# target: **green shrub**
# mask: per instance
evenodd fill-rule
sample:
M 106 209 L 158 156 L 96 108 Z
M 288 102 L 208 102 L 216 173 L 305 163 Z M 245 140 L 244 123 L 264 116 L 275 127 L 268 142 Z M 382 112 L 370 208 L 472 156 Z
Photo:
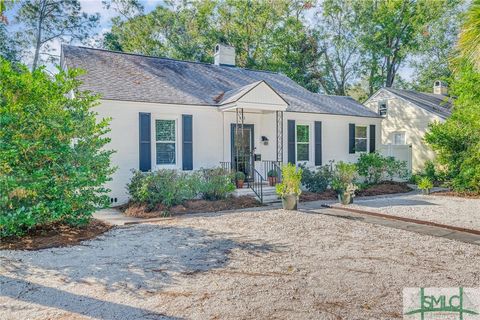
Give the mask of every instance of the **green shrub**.
M 362 153 L 359 158 L 357 163 L 358 173 L 365 178 L 365 182 L 368 184 L 378 184 L 383 179 L 388 177 L 391 181 L 395 177 L 403 179 L 407 178 L 409 174 L 406 161 L 401 161 L 397 160 L 393 157 L 385 157 L 375 152 L 376 153 Z
M 399 179 L 404 179 L 408 178 L 410 173 L 408 169 L 407 162 L 405 161 L 401 161 L 397 160 L 393 157 L 385 157 L 384 160 L 385 170 L 384 174 L 391 180 L 392 180 L 396 177 L 401 178 Z
M 169 207 L 181 204 L 187 200 L 191 200 L 200 197 L 206 200 L 217 200 L 226 198 L 229 193 L 233 191 L 235 187 L 232 182 L 232 175 L 220 168 L 215 169 L 207 169 L 191 172 L 186 172 L 170 169 L 164 169 L 151 172 L 145 172 L 135 171 L 127 188 L 132 203 L 145 204 L 150 211 L 160 204 L 164 206 Z
M 200 176 L 194 172 L 190 173 L 167 169 L 164 169 L 152 172 L 144 173 L 136 170 L 131 180 L 127 187 L 132 202 L 146 204 L 150 210 L 159 204 L 169 207 L 180 204 L 187 200 L 194 199 L 200 192 L 201 183 Z
M 244 181 L 245 179 L 245 174 L 243 172 L 239 171 L 238 170 L 235 174 L 235 181 Z
M 272 169 L 268 171 L 267 176 L 270 177 L 277 177 L 278 175 L 277 171 L 273 169 Z
M 438 181 L 438 177 L 436 167 L 435 169 L 435 164 L 431 161 L 426 161 L 423 172 L 423 176 L 428 178 L 431 182 L 435 182 Z
M 214 169 L 205 169 L 201 171 L 202 179 L 201 183 L 200 192 L 203 199 L 208 200 L 216 200 L 225 199 L 231 192 L 235 190 L 235 186 L 232 182 L 232 175 L 227 172 L 221 168 L 216 168 Z
M 385 171 L 385 158 L 377 153 L 362 153 L 359 158 L 357 164 L 358 173 L 365 178 L 367 183 L 372 184 L 377 184 L 381 180 L 382 176 Z
M 337 193 L 351 192 L 353 193 L 357 187 L 356 186 L 356 180 L 358 177 L 357 166 L 354 164 L 346 163 L 341 161 L 336 164 L 333 172 L 332 187 Z
M 31 73 L 26 67 L 17 64 L 14 68 L 7 62 L 0 59 L 0 237 L 21 236 L 34 227 L 56 222 L 78 225 L 87 223 L 92 213 L 99 207 L 108 205 L 110 199 L 105 195 L 108 191 L 103 186 L 113 171 L 110 165 L 111 151 L 104 149 L 109 140 L 103 136 L 108 130 L 108 120 L 98 121 L 92 108 L 97 105 L 97 97 L 78 90 L 79 82 L 74 78 L 81 73 L 77 70 L 63 71 L 52 77 L 41 68 Z
M 318 193 L 324 192 L 331 185 L 332 181 L 332 169 L 331 165 L 326 165 L 317 167 L 315 171 L 310 169 L 305 166 L 300 166 L 302 169 L 302 183 L 308 191 Z
M 422 190 L 428 190 L 432 188 L 433 188 L 433 182 L 427 177 L 422 177 L 418 183 L 418 188 Z
M 276 193 L 283 198 L 285 195 L 294 194 L 298 196 L 301 194 L 301 190 L 302 168 L 298 168 L 293 164 L 289 163 L 282 166 L 281 171 L 282 169 L 282 182 L 276 185 Z

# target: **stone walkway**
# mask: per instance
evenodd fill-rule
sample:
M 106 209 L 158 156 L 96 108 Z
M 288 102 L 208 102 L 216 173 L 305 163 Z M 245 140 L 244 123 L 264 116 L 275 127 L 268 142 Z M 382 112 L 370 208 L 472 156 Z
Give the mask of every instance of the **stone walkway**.
M 109 224 L 119 226 L 123 225 L 136 224 L 152 222 L 161 221 L 170 218 L 160 218 L 144 219 L 132 217 L 125 216 L 122 212 L 117 209 L 113 208 L 102 209 L 97 211 L 93 214 L 93 218 L 100 220 Z
M 313 214 L 321 214 L 345 219 L 354 220 L 392 228 L 405 230 L 421 234 L 450 239 L 472 244 L 480 245 L 480 232 L 476 230 L 470 230 L 474 232 L 454 230 L 449 227 L 451 226 L 443 227 L 435 226 L 422 223 L 397 220 L 393 217 L 383 217 L 371 215 L 366 211 L 362 213 L 349 211 L 345 208 L 331 207 L 333 208 L 307 209 L 309 208 L 299 209 L 303 212 Z

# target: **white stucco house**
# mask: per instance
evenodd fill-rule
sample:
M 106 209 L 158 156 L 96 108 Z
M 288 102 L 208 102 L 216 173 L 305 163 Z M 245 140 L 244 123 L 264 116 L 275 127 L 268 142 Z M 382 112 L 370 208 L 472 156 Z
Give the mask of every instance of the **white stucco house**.
M 424 137 L 429 125 L 434 122 L 443 122 L 451 115 L 452 99 L 447 95 L 448 91 L 446 85 L 440 81 L 435 81 L 433 89 L 433 93 L 425 93 L 409 90 L 405 90 L 390 88 L 383 88 L 379 90 L 368 99 L 364 104 L 383 118 L 381 128 L 382 144 L 397 146 L 407 145 L 411 146 L 412 166 L 413 173 L 422 170 L 426 161 L 435 159 L 435 154 L 431 148 L 424 142 Z
M 117 170 L 107 187 L 111 190 L 111 200 L 114 205 L 128 201 L 126 186 L 132 175 L 131 169 L 147 171 L 162 168 L 185 170 L 223 166 L 244 171 L 251 176 L 256 174 L 266 179 L 267 172 L 273 165 L 288 162 L 316 166 L 326 163 L 330 160 L 356 161 L 360 152 L 373 152 L 380 142 L 381 115 L 348 97 L 321 95 L 308 91 L 283 74 L 271 72 L 244 69 L 235 66 L 235 51 L 230 46 L 218 45 L 215 49 L 215 64 L 192 62 L 72 46 L 63 46 L 61 59 L 63 68 L 83 68 L 87 73 L 81 77 L 82 82 L 81 89 L 92 91 L 101 95 L 100 105 L 96 109 L 99 118 L 111 118 L 111 142 L 107 148 L 115 150 L 112 161 Z

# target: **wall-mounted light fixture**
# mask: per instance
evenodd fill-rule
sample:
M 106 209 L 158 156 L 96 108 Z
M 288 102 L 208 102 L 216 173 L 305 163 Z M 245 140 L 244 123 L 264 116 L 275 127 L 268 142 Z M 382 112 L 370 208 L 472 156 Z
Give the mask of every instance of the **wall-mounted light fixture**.
M 266 136 L 262 136 L 261 138 L 261 142 L 265 145 L 268 145 L 269 140 Z

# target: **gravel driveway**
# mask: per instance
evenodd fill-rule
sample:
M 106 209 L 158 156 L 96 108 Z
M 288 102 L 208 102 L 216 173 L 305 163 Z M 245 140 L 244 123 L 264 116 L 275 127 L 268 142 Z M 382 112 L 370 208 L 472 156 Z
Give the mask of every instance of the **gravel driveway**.
M 0 251 L 0 319 L 279 319 L 390 319 L 402 317 L 402 288 L 407 287 L 448 287 L 455 286 L 480 287 L 480 246 L 453 241 L 321 214 L 275 210 L 191 215 L 155 224 L 115 228 L 99 238 L 74 247 L 51 249 L 32 252 Z
M 354 204 L 348 207 L 387 214 L 391 215 L 423 220 L 465 228 L 480 230 L 480 199 L 469 199 L 456 197 L 429 195 L 428 196 L 417 194 L 411 194 L 399 196 L 378 198 L 365 200 L 355 199 Z

